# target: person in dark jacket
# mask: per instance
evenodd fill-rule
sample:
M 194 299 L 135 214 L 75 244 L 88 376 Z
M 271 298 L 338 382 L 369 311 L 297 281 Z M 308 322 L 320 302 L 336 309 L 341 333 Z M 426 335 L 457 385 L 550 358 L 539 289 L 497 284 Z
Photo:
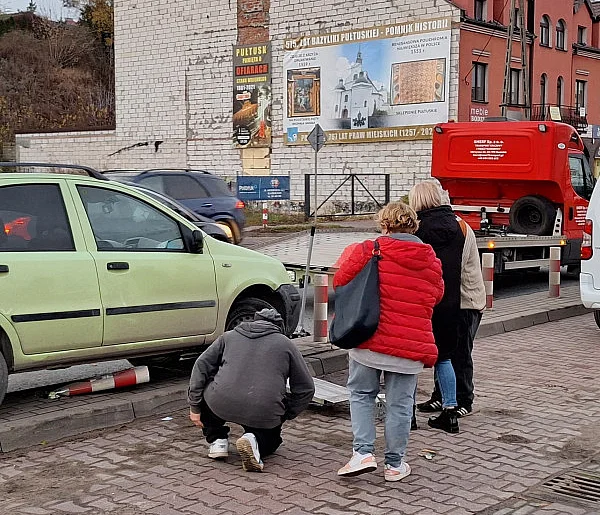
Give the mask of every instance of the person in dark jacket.
M 263 471 L 262 457 L 272 454 L 282 443 L 281 434 L 283 422 L 294 418 L 309 406 L 314 394 L 314 382 L 299 350 L 283 333 L 284 321 L 275 309 L 264 309 L 256 313 L 252 322 L 244 322 L 234 329 L 223 334 L 197 359 L 192 371 L 188 392 L 191 422 L 202 429 L 209 446 L 208 457 L 213 458 L 226 458 L 228 454 L 228 441 L 229 427 L 225 426 L 226 421 L 236 423 L 243 427 L 245 433 L 235 442 L 245 471 Z M 290 393 L 286 393 L 286 383 L 289 379 Z
M 380 376 L 384 375 L 386 404 L 385 429 L 384 480 L 389 481 L 400 481 L 412 472 L 404 457 L 408 442 L 417 376 L 425 366 L 433 366 L 437 358 L 437 349 L 433 338 L 431 318 L 435 304 L 441 300 L 444 289 L 440 264 L 431 247 L 413 235 L 418 226 L 416 213 L 403 202 L 391 202 L 377 214 L 382 236 L 378 238 L 380 257 L 378 262 L 380 318 L 377 330 L 371 338 L 349 351 L 349 376 L 347 385 L 350 392 L 350 406 L 353 436 L 353 454 L 349 462 L 338 471 L 339 476 L 349 477 L 375 470 L 377 466 L 374 450 L 376 431 L 374 420 L 375 401 L 380 389 Z M 334 277 L 334 287 L 348 284 L 362 269 L 372 256 L 375 242 L 369 240 L 346 248 L 339 260 L 339 268 Z
M 450 205 L 442 205 L 441 188 L 433 181 L 425 181 L 414 186 L 409 193 L 409 203 L 417 213 L 419 220 L 419 229 L 416 234 L 422 241 L 431 245 L 437 257 L 441 260 L 445 290 L 443 300 L 435 307 L 432 319 L 434 337 L 438 352 L 438 358 L 435 367 L 435 378 L 440 387 L 442 398 L 442 413 L 436 417 L 431 417 L 428 421 L 429 426 L 451 433 L 459 433 L 456 393 L 456 376 L 450 359 L 455 352 L 458 342 L 458 325 L 460 312 L 461 290 L 461 276 L 462 256 L 465 237 Z

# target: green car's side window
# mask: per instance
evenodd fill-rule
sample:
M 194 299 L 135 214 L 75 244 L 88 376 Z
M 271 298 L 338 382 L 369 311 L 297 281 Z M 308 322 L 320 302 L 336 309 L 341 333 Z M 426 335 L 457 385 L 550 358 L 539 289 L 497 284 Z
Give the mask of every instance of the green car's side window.
M 120 192 L 99 187 L 78 186 L 77 188 L 87 214 L 96 242 L 98 251 L 130 250 L 159 251 L 180 251 L 184 249 L 183 241 L 179 225 L 165 214 L 139 199 Z
M 25 185 L 12 185 L 0 187 L 0 252 L 74 251 L 75 247 L 70 226 L 59 185 L 55 184 L 27 184 Z

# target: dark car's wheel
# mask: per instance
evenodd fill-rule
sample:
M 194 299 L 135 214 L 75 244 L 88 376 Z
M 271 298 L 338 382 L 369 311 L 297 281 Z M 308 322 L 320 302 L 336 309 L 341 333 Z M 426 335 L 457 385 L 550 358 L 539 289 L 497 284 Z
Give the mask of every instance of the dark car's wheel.
M 249 321 L 253 321 L 255 312 L 265 309 L 277 309 L 272 305 L 263 299 L 252 297 L 248 297 L 239 300 L 233 305 L 227 318 L 225 330 L 228 331 L 233 329 L 242 322 Z
M 600 328 L 600 310 L 595 310 L 594 313 L 594 319 L 598 327 Z
M 232 233 L 233 237 L 233 243 L 237 245 L 241 242 L 242 238 L 241 230 L 240 229 L 238 224 L 233 220 L 224 220 L 224 221 L 229 227 Z
M 511 207 L 509 215 L 510 225 L 513 231 L 520 234 L 539 235 L 548 235 L 552 234 L 556 213 L 556 209 L 549 200 L 543 197 L 530 195 L 519 198 Z
M 6 361 L 2 353 L 0 353 L 0 406 L 2 403 L 4 398 L 7 391 L 8 383 L 8 369 Z

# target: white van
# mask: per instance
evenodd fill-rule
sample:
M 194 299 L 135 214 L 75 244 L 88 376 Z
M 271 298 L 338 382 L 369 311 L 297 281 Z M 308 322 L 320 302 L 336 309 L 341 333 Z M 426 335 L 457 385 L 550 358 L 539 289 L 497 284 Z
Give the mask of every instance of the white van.
M 586 308 L 594 309 L 594 317 L 597 325 L 600 327 L 600 184 L 598 180 L 592 194 L 587 211 L 581 248 L 581 259 L 580 292 L 582 302 Z

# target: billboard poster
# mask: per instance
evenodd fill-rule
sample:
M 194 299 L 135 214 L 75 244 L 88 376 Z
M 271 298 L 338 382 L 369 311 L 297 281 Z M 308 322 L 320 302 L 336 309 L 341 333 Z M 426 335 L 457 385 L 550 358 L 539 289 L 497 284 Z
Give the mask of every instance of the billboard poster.
M 358 143 L 382 141 L 430 139 L 434 124 L 448 121 L 451 26 L 451 18 L 436 18 L 336 33 L 300 37 L 285 40 L 284 67 L 283 78 L 285 82 L 284 139 L 287 145 L 307 144 L 306 137 L 317 122 L 327 133 L 327 143 Z
M 233 47 L 233 139 L 236 146 L 269 147 L 271 143 L 271 107 L 272 103 L 271 84 L 271 54 L 269 42 L 251 45 L 238 45 Z
M 267 176 L 239 176 L 237 182 L 237 195 L 239 199 L 246 201 L 275 200 L 290 200 L 290 180 L 289 176 L 275 176 L 269 175 Z

